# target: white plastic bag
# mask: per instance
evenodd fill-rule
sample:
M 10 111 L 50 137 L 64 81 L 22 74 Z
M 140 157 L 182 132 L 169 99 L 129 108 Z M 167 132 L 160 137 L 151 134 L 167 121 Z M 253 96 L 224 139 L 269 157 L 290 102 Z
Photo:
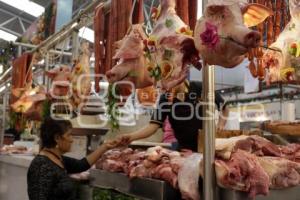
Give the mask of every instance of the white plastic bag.
M 198 153 L 193 153 L 193 154 L 187 157 L 183 165 L 180 169 L 178 175 L 178 183 L 179 187 L 182 197 L 182 199 L 189 200 L 200 200 L 199 188 L 198 183 L 200 171 L 200 164 L 203 158 L 203 155 Z

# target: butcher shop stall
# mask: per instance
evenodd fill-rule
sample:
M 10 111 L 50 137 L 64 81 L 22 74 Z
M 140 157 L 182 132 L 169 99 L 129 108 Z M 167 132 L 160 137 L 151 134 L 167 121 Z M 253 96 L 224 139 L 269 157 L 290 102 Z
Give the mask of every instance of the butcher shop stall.
M 15 200 L 55 199 L 114 200 L 273 200 L 300 200 L 300 39 L 300 5 L 298 0 L 76 0 L 0 0 L 0 199 Z

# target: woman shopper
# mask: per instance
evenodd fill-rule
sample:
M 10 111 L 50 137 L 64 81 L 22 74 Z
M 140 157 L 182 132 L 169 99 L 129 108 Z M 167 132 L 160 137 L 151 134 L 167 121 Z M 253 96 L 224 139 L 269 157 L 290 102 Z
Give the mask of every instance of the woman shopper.
M 70 151 L 73 140 L 71 133 L 72 126 L 69 121 L 61 120 L 57 121 L 50 118 L 45 120 L 41 127 L 41 134 L 40 138 L 42 147 L 40 153 L 32 161 L 27 174 L 28 195 L 30 200 L 75 200 L 76 198 L 75 182 L 70 178 L 68 174 L 79 173 L 88 170 L 100 157 L 104 152 L 116 146 L 117 142 L 116 140 L 107 142 L 100 146 L 92 153 L 85 158 L 78 160 L 62 155 Z

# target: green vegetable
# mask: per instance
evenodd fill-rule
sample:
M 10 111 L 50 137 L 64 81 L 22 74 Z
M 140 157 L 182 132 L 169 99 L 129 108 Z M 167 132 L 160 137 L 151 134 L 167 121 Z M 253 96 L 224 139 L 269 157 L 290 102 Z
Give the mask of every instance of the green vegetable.
M 108 107 L 107 110 L 107 114 L 109 119 L 109 123 L 111 127 L 112 131 L 119 130 L 119 123 L 118 119 L 121 115 L 118 108 L 117 103 L 119 103 L 119 99 L 117 99 L 115 95 L 116 95 L 120 94 L 117 85 L 115 88 L 116 91 L 114 93 L 113 89 L 113 85 L 111 84 L 110 83 L 108 90 L 107 99 L 106 106 Z
M 138 200 L 137 198 L 131 197 L 118 192 L 113 190 L 109 190 L 105 189 L 95 188 L 93 191 L 93 200 Z

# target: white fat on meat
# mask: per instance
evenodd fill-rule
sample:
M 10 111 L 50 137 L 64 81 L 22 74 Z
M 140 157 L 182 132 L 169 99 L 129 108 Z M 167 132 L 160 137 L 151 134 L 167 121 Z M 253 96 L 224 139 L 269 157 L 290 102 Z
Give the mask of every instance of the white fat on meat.
M 189 200 L 200 200 L 199 187 L 198 183 L 199 179 L 200 169 L 200 163 L 202 162 L 203 156 L 202 154 L 195 153 L 184 159 L 184 162 L 178 173 L 178 184 L 182 197 L 182 199 Z
M 232 153 L 231 158 L 228 160 L 215 159 L 215 168 L 216 172 L 217 182 L 220 187 L 232 189 L 240 191 L 248 192 L 250 198 L 254 198 L 257 194 L 267 195 L 269 191 L 269 186 L 270 182 L 268 174 L 264 170 L 261 166 L 256 156 L 247 152 L 240 150 L 235 151 L 237 152 Z
M 260 164 L 265 171 L 268 175 L 270 180 L 270 188 L 275 189 L 281 189 L 290 187 L 295 186 L 300 184 L 300 164 L 295 162 L 293 162 L 284 158 L 272 157 L 258 157 L 258 160 Z

